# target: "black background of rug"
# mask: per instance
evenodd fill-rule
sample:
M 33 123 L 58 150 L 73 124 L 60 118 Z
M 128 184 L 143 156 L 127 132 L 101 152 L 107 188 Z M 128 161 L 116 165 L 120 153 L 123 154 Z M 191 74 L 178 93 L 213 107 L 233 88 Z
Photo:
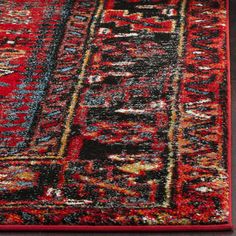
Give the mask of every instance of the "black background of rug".
M 170 235 L 171 236 L 227 236 L 236 236 L 236 0 L 230 0 L 230 31 L 231 53 L 231 77 L 232 99 L 232 134 L 233 138 L 232 149 L 233 147 L 232 154 L 232 163 L 233 163 L 232 167 L 233 171 L 232 175 L 233 185 L 233 221 L 235 228 L 234 232 L 187 232 L 157 233 L 140 233 L 136 232 L 132 233 L 97 233 L 93 232 L 89 233 L 69 232 L 68 233 L 64 232 L 0 232 L 0 236 L 63 236 L 73 236 L 77 235 L 82 236 L 84 235 L 89 236 L 118 236 L 120 235 L 125 236 L 129 235 L 138 236 L 162 236 L 160 235 L 166 236 Z

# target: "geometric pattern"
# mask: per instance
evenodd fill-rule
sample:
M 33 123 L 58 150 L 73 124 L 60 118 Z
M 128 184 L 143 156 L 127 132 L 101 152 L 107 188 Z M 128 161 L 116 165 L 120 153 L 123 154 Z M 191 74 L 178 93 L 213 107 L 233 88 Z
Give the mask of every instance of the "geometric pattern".
M 230 148 L 229 75 L 227 43 L 227 0 L 105 0 L 59 0 L 45 1 L 15 0 L 11 2 L 4 0 L 0 2 L 1 19 L 0 24 L 0 172 L 0 225 L 178 225 L 231 225 L 230 194 Z

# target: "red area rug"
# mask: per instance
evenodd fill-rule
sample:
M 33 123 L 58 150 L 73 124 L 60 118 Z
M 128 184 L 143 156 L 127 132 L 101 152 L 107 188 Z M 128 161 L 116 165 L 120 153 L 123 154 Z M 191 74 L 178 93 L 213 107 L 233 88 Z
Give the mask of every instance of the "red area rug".
M 227 0 L 35 0 L 1 0 L 0 5 L 0 99 L 1 103 L 0 124 L 0 229 L 5 230 L 190 230 L 222 230 L 231 229 L 231 209 L 230 168 L 231 164 L 230 105 L 228 11 Z

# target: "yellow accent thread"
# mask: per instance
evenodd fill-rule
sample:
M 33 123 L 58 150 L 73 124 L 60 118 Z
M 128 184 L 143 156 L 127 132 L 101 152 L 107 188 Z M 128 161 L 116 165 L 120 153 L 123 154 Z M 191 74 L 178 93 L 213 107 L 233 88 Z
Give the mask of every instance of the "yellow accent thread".
M 170 203 L 170 187 L 172 179 L 173 173 L 173 169 L 175 160 L 173 159 L 174 155 L 173 148 L 173 142 L 175 126 L 176 121 L 177 117 L 176 110 L 175 105 L 176 107 L 178 91 L 176 89 L 171 99 L 173 101 L 171 105 L 171 117 L 170 128 L 168 133 L 168 137 L 170 141 L 168 144 L 168 147 L 170 152 L 168 157 L 168 161 L 169 165 L 167 178 L 166 189 L 167 200 L 166 204 L 169 205 Z M 183 55 L 184 32 L 185 26 L 185 11 L 187 3 L 187 0 L 183 0 L 183 1 L 180 13 L 181 18 L 180 33 L 179 32 L 180 38 L 178 48 L 178 56 L 180 59 Z M 176 74 L 174 78 L 172 86 L 173 88 L 177 88 L 180 80 L 179 75 L 179 69 L 177 69 Z
M 64 155 L 67 143 L 68 137 L 71 131 L 71 125 L 75 109 L 76 105 L 78 101 L 78 96 L 80 88 L 81 88 L 85 73 L 85 70 L 89 60 L 91 53 L 91 48 L 88 48 L 85 54 L 85 59 L 84 59 L 82 67 L 81 72 L 78 77 L 79 77 L 79 80 L 76 86 L 76 88 L 74 94 L 73 94 L 71 103 L 69 109 L 69 113 L 67 119 L 66 118 L 65 130 L 61 139 L 61 147 L 59 151 L 58 155 L 62 157 Z M 92 24 L 90 28 L 89 42 L 94 37 L 95 29 L 97 20 L 101 14 L 103 9 L 103 0 L 100 0 L 100 3 L 95 16 L 95 19 Z

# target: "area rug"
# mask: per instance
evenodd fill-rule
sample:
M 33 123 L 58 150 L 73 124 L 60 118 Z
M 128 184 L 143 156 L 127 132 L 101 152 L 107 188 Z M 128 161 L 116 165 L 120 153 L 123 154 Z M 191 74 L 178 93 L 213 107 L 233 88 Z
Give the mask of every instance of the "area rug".
M 0 122 L 0 230 L 136 230 L 140 231 L 155 230 L 231 230 L 231 167 L 230 102 L 228 4 L 226 0 L 37 0 L 0 0 L 0 99 L 1 103 Z

